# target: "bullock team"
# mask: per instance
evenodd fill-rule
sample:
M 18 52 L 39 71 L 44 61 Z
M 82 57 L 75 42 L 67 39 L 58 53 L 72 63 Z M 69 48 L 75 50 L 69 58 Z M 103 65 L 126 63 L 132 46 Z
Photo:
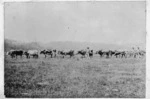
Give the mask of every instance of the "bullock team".
M 87 49 L 76 51 L 73 50 L 65 51 L 62 50 L 62 51 L 54 49 L 52 50 L 53 49 L 49 50 L 40 50 L 42 51 L 34 50 L 26 50 L 28 51 L 22 50 L 11 50 L 6 53 L 6 55 L 10 55 L 12 59 L 13 58 L 17 58 L 19 55 L 22 59 L 22 56 L 24 56 L 28 59 L 32 57 L 33 58 L 39 58 L 40 53 L 42 55 L 44 55 L 45 59 L 48 55 L 49 56 L 52 58 L 61 57 L 63 58 L 69 56 L 67 57 L 71 57 L 70 58 L 75 56 L 76 55 L 80 55 L 82 59 L 83 58 L 89 57 L 90 58 L 91 58 L 96 54 L 100 56 L 101 58 L 104 57 L 109 58 L 113 57 L 118 58 L 127 58 L 132 57 L 136 58 L 138 57 L 142 57 L 144 56 L 146 52 L 142 50 L 134 51 L 136 50 L 130 51 L 121 51 L 113 50 L 115 51 L 111 50 L 105 51 L 101 50 L 95 51 L 91 50 L 88 46 Z

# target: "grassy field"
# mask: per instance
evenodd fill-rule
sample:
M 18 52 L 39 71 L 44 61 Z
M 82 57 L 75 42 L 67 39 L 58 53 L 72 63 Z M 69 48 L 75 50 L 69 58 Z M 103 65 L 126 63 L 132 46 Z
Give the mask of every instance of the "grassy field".
M 5 57 L 5 64 L 4 69 L 5 75 L 5 96 L 8 97 L 58 97 L 69 97 L 71 98 L 76 97 L 80 98 L 87 97 L 93 97 L 97 98 L 98 97 L 102 98 L 106 97 L 113 97 L 134 98 L 136 97 L 141 98 L 145 98 L 145 81 L 146 69 L 145 58 L 109 58 L 110 59 L 95 57 L 91 59 L 87 58 L 65 58 L 66 59 L 60 58 L 49 58 L 45 59 L 43 56 L 38 59 L 12 59 L 9 57 Z

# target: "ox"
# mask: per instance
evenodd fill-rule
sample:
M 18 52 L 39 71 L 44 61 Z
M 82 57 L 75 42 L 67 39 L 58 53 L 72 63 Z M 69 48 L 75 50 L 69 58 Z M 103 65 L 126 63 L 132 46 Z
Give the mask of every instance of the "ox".
M 102 50 L 100 50 L 95 53 L 100 55 L 100 57 L 102 57 L 104 53 L 103 54 Z
M 47 56 L 48 55 L 50 55 L 52 59 L 53 55 L 53 51 L 51 50 L 44 50 L 39 53 L 45 55 L 45 59 Z
M 18 55 L 19 56 L 22 58 L 23 52 L 23 50 L 12 50 L 7 53 L 7 54 L 11 56 L 11 58 L 15 58 L 16 56 L 16 59 Z
M 73 55 L 74 57 L 74 51 L 72 50 L 68 51 L 70 52 L 65 52 L 65 56 L 68 55 L 70 56 L 70 59 Z
M 116 51 L 114 55 L 117 57 L 115 58 L 122 57 L 120 58 L 126 57 L 126 52 L 124 51 L 118 52 L 120 51 Z
M 25 51 L 24 54 L 25 56 L 26 54 L 26 58 L 30 58 L 32 56 L 34 58 L 38 58 L 39 54 L 38 56 L 38 50 L 27 50 L 29 51 Z
M 81 50 L 76 53 L 79 54 L 83 57 L 82 58 L 84 57 L 84 59 L 86 54 L 87 56 L 87 52 L 85 50 Z
M 63 59 L 65 55 L 66 57 L 67 55 L 71 57 L 70 58 L 74 56 L 74 50 L 69 50 L 71 51 L 58 51 L 58 54 L 62 55 Z

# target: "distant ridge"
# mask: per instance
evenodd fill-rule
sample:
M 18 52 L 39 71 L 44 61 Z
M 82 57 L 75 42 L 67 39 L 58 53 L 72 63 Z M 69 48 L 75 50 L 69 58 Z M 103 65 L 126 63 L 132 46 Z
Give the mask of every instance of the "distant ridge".
M 35 49 L 39 50 L 44 49 L 51 49 L 66 50 L 71 50 L 69 49 L 75 50 L 79 50 L 84 49 L 88 47 L 89 47 L 94 50 L 101 50 L 99 49 L 106 50 L 132 50 L 132 47 L 136 47 L 134 48 L 140 47 L 140 49 L 145 49 L 145 44 L 129 44 L 131 45 L 127 44 L 121 45 L 116 44 L 112 44 L 96 43 L 83 42 L 79 42 L 63 41 L 64 42 L 58 41 L 46 43 L 33 42 L 29 42 L 31 43 L 17 41 L 8 39 L 5 39 L 4 41 L 4 45 L 5 51 L 7 51 L 11 49 L 22 49 L 24 50 Z
M 18 41 L 6 39 L 4 41 L 4 50 L 7 51 L 13 49 L 21 49 L 25 50 L 34 49 L 41 49 L 42 47 L 36 42 L 26 43 Z
M 109 49 L 116 50 L 132 50 L 132 46 L 133 47 L 136 49 L 138 47 L 141 49 L 145 49 L 145 44 L 123 44 L 125 45 L 111 44 L 98 43 L 82 42 L 76 42 L 66 41 L 62 42 L 58 41 L 56 42 L 52 42 L 44 44 L 42 45 L 46 47 L 44 48 L 52 48 L 61 49 L 59 50 L 63 49 L 65 50 L 66 48 L 66 50 L 70 49 L 77 50 L 85 49 L 85 48 L 89 47 L 94 50 L 101 50 L 99 49 L 106 50 L 111 50 Z

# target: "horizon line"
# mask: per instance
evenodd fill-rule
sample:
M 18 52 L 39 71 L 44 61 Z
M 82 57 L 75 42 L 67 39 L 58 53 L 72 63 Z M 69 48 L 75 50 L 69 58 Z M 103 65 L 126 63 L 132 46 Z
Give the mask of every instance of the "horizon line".
M 67 41 L 69 40 L 63 41 L 51 41 L 47 42 L 33 41 L 28 41 L 18 40 L 6 38 L 4 38 L 4 43 L 6 39 L 7 40 L 10 40 L 23 43 L 41 43 L 45 44 L 49 43 L 62 42 L 62 43 L 65 42 L 80 43 L 89 43 L 102 44 L 108 44 L 119 45 L 127 45 L 127 44 L 132 45 L 142 44 L 146 45 L 146 41 L 145 43 L 141 42 L 135 43 L 128 42 L 130 43 L 122 43 L 122 42 L 119 44 L 119 42 L 117 43 L 118 42 L 114 43 L 111 43 L 99 42 L 83 41 Z

